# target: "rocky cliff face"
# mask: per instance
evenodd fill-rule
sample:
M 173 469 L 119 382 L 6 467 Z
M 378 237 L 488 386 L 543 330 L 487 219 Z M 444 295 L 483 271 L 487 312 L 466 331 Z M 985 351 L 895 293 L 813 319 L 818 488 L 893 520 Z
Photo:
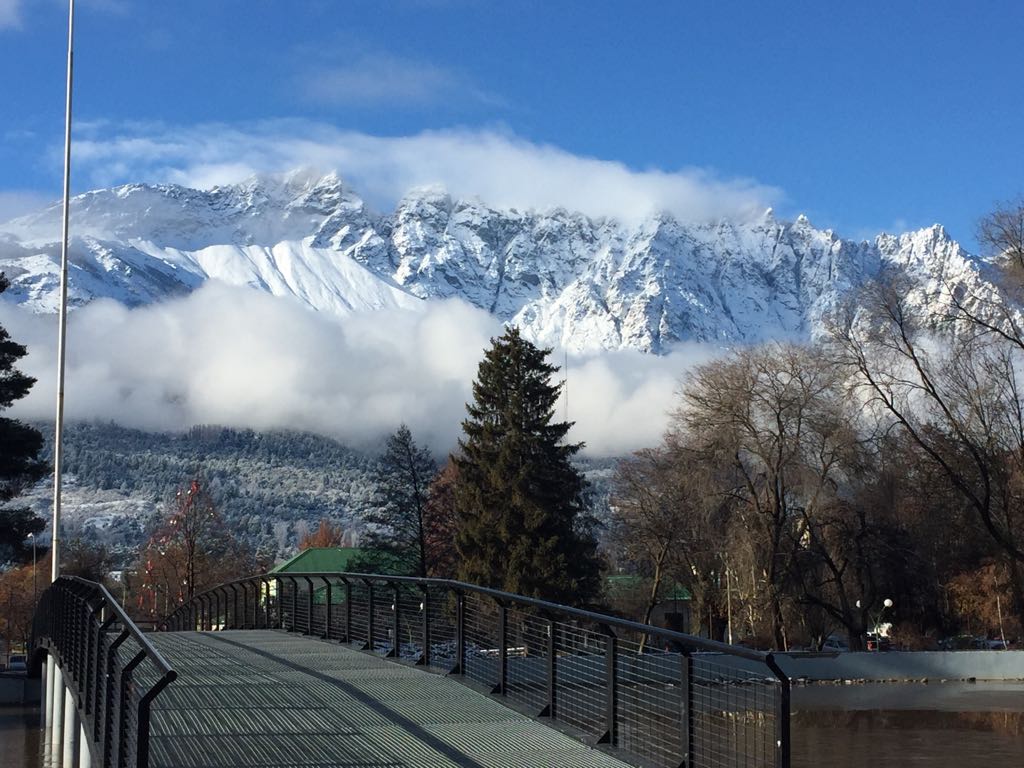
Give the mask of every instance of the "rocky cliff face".
M 388 214 L 375 213 L 335 175 L 321 177 L 299 170 L 283 177 L 256 177 L 241 184 L 204 191 L 169 185 L 130 185 L 83 194 L 73 200 L 70 300 L 75 307 L 101 297 L 136 306 L 189 292 L 210 278 L 296 298 L 317 310 L 342 314 L 383 307 L 415 307 L 422 301 L 458 297 L 521 327 L 535 341 L 581 350 L 635 348 L 659 354 L 684 339 L 729 344 L 774 338 L 809 339 L 820 333 L 829 311 L 866 280 L 906 275 L 923 311 L 936 311 L 943 281 L 984 288 L 978 263 L 939 227 L 857 243 L 815 228 L 802 216 L 794 222 L 777 221 L 769 210 L 757 221 L 687 225 L 663 214 L 632 226 L 558 209 L 544 212 L 493 209 L 476 200 L 455 200 L 439 188 L 412 191 Z M 4 298 L 39 312 L 54 312 L 58 307 L 60 207 L 56 207 L 0 225 L 0 268 L 13 282 Z

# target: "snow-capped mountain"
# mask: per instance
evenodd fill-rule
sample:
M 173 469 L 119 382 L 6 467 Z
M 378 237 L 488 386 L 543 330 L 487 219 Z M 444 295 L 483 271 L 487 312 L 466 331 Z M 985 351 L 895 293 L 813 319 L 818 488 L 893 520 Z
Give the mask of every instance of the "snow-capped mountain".
M 297 171 L 281 177 L 255 177 L 240 184 L 203 191 L 172 185 L 130 185 L 86 193 L 73 199 L 70 298 L 74 307 L 104 296 L 133 306 L 187 293 L 210 278 L 297 298 L 314 309 L 341 314 L 383 307 L 414 307 L 424 300 L 459 297 L 521 327 L 534 340 L 578 350 L 633 348 L 659 353 L 681 340 L 729 343 L 776 338 L 809 339 L 821 330 L 824 318 L 849 291 L 888 270 L 910 276 L 922 307 L 937 301 L 943 281 L 980 285 L 979 264 L 938 226 L 896 236 L 881 235 L 873 242 L 844 240 L 801 217 L 792 223 L 776 220 L 770 210 L 755 222 L 688 225 L 664 213 L 630 225 L 557 209 L 544 212 L 493 209 L 476 200 L 454 200 L 440 188 L 411 191 L 390 214 L 376 214 L 336 176 Z M 37 312 L 55 312 L 58 306 L 60 205 L 0 225 L 0 268 L 13 282 L 3 297 Z

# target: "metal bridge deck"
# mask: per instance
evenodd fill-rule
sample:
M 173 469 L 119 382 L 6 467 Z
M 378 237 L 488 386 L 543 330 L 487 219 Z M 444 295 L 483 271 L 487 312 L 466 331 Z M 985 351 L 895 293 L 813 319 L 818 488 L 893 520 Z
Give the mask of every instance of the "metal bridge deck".
M 514 711 L 452 679 L 382 659 L 346 646 L 274 631 L 245 631 L 157 633 L 149 636 L 177 671 L 179 678 L 154 701 L 150 751 L 152 768 L 382 768 L 628 768 L 627 764 Z

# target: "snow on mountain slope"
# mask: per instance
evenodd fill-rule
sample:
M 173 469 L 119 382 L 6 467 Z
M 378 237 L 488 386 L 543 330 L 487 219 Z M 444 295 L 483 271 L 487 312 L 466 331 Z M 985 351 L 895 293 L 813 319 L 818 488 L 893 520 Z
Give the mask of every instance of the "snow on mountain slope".
M 279 177 L 255 177 L 241 184 L 202 191 L 171 185 L 130 185 L 82 194 L 73 200 L 70 296 L 73 307 L 104 296 L 132 306 L 186 293 L 210 279 L 297 298 L 313 309 L 340 314 L 387 307 L 415 307 L 423 300 L 458 297 L 522 327 L 533 340 L 578 350 L 633 348 L 661 354 L 677 341 L 692 340 L 727 344 L 775 338 L 808 339 L 821 331 L 824 319 L 851 290 L 888 270 L 911 277 L 917 303 L 926 310 L 939 302 L 943 280 L 983 287 L 978 264 L 938 226 L 898 236 L 881 235 L 873 242 L 854 242 L 814 228 L 804 216 L 791 223 L 776 220 L 770 210 L 757 221 L 684 224 L 663 213 L 632 226 L 558 209 L 544 212 L 493 209 L 476 200 L 454 200 L 441 188 L 420 189 L 408 194 L 389 215 L 374 214 L 337 176 L 298 171 Z M 60 206 L 0 225 L 0 267 L 13 283 L 4 297 L 37 312 L 56 312 L 58 302 Z

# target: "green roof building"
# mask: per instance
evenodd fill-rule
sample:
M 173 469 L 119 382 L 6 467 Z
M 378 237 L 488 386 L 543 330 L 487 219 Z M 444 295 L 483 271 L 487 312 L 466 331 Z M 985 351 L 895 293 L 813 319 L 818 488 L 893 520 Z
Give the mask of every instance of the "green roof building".
M 360 555 L 368 554 L 367 550 L 351 547 L 327 547 L 323 548 L 309 548 L 301 551 L 290 559 L 280 563 L 271 569 L 269 573 L 322 573 L 345 572 L 350 570 L 350 564 L 357 561 Z

